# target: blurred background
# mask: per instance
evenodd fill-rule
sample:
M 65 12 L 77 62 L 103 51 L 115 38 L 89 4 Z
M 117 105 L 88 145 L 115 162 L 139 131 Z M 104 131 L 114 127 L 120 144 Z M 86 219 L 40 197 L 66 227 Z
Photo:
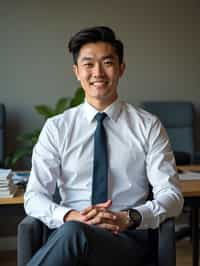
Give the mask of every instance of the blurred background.
M 74 33 L 85 27 L 103 25 L 113 28 L 118 38 L 123 41 L 125 49 L 126 72 L 119 85 L 119 93 L 121 98 L 137 106 L 143 101 L 152 100 L 193 101 L 197 112 L 197 121 L 200 121 L 200 21 L 200 5 L 198 0 L 169 0 L 165 1 L 159 0 L 115 0 L 105 1 L 89 0 L 79 1 L 59 0 L 55 1 L 49 0 L 5 0 L 0 0 L 0 102 L 5 103 L 7 114 L 7 152 L 14 151 L 17 147 L 16 136 L 22 133 L 28 132 L 40 127 L 44 121 L 34 110 L 34 105 L 43 104 L 54 106 L 58 98 L 72 96 L 79 85 L 72 72 L 72 59 L 67 49 L 68 40 Z M 5 226 L 6 220 L 1 218 L 0 225 L 1 229 L 0 248 L 16 248 L 16 225 L 21 218 L 13 217 L 10 226 Z M 197 123 L 197 133 L 196 150 L 200 150 L 200 136 L 199 123 Z M 14 238 L 7 238 L 8 233 L 14 235 Z

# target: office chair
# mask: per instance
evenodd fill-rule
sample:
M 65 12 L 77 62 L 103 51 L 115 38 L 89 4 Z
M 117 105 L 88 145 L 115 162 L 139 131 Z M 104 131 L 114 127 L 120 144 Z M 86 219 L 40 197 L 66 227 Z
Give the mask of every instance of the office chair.
M 165 128 L 169 136 L 177 165 L 183 165 L 199 163 L 199 153 L 195 152 L 194 145 L 195 147 L 194 134 L 194 107 L 191 102 L 171 101 L 146 101 L 141 104 L 142 108 L 157 116 L 161 121 Z M 187 236 L 191 236 L 191 226 L 188 226 L 181 229 L 176 232 L 176 239 L 178 240 L 183 238 Z M 184 212 L 189 214 L 189 222 L 191 225 L 191 212 L 189 208 L 184 208 Z
M 174 153 L 177 165 L 184 165 L 194 163 L 198 160 L 198 156 L 195 152 L 194 145 L 194 110 L 192 102 L 170 101 L 144 101 L 141 105 L 142 108 L 157 116 L 161 121 L 168 133 Z
M 5 138 L 6 130 L 6 112 L 4 104 L 0 104 L 0 167 L 3 167 L 4 166 L 5 156 L 5 150 L 6 142 Z
M 151 247 L 151 257 L 149 258 L 149 262 L 147 266 L 176 266 L 176 255 L 175 232 L 175 227 L 174 220 L 175 219 L 171 218 L 162 223 L 158 229 L 148 229 L 149 246 Z M 18 224 L 17 247 L 17 254 L 18 266 L 25 266 L 40 247 L 47 241 L 50 231 L 51 230 L 39 220 L 29 216 L 27 216 Z M 58 203 L 60 200 L 60 196 L 57 188 L 54 195 L 54 201 Z M 150 186 L 149 200 L 153 198 L 152 190 Z
M 18 266 L 25 266 L 36 252 L 46 242 L 48 238 L 49 233 L 49 229 L 40 221 L 30 216 L 26 216 L 18 226 L 17 252 L 17 256 Z M 174 219 L 169 219 L 164 222 L 161 225 L 158 229 L 149 229 L 149 244 L 152 249 L 152 255 L 149 259 L 149 264 L 144 266 L 176 266 L 176 249 L 175 240 Z

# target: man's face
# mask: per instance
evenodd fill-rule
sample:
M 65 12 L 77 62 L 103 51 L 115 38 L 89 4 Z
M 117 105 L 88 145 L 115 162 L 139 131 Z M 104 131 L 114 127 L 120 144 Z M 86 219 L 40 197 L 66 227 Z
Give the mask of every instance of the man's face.
M 83 46 L 80 50 L 79 55 L 77 60 L 77 64 L 72 67 L 77 78 L 80 82 L 85 92 L 86 97 L 89 103 L 95 106 L 99 104 L 99 103 L 105 107 L 112 103 L 117 97 L 117 87 L 119 78 L 121 77 L 124 71 L 124 64 L 119 64 L 119 60 L 117 55 L 113 47 L 109 43 L 101 42 L 95 43 L 89 43 Z

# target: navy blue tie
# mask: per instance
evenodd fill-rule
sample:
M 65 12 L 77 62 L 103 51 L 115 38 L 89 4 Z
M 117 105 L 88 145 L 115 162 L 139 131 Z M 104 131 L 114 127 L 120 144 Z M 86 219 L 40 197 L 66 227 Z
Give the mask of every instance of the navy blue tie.
M 107 148 L 106 133 L 103 125 L 103 121 L 107 115 L 105 114 L 107 113 L 98 113 L 95 117 L 97 121 L 97 126 L 95 131 L 94 140 L 94 159 L 93 174 L 92 195 L 92 203 L 93 205 L 107 201 L 108 195 L 108 178 L 107 180 L 108 172 L 108 159 Z

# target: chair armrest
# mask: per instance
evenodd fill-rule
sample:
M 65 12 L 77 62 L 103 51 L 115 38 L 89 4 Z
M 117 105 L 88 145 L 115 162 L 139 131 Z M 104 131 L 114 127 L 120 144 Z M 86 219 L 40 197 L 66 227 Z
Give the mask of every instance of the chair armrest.
M 43 228 L 44 226 L 41 221 L 29 216 L 27 216 L 19 223 L 18 227 L 17 242 L 17 256 L 18 266 L 25 266 L 37 250 L 42 246 L 43 242 L 43 233 L 44 229 Z
M 170 218 L 171 219 L 168 219 L 160 225 L 159 231 L 158 242 L 158 249 L 159 247 L 158 256 L 158 265 L 161 266 L 175 266 L 176 264 L 176 251 L 175 232 L 175 228 L 174 219 Z

